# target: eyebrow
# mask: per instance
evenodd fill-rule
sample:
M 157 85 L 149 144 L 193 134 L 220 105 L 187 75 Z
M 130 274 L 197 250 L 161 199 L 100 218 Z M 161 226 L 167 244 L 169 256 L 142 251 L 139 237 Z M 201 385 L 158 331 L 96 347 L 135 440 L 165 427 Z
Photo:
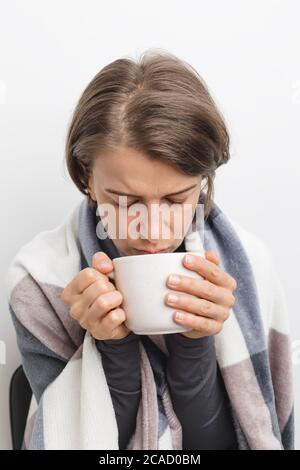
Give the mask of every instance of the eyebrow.
M 109 188 L 106 188 L 105 190 L 110 193 L 114 194 L 127 196 L 132 197 L 141 197 L 138 195 L 134 194 L 126 193 Z M 197 186 L 197 184 L 195 184 L 191 186 L 183 189 L 177 192 L 172 193 L 165 195 L 167 196 L 171 196 L 183 193 Z

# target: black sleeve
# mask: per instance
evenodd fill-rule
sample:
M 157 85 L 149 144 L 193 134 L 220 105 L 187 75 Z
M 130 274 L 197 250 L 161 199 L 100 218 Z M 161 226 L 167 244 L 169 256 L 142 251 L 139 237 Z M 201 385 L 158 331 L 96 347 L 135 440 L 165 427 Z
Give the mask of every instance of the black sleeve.
M 183 441 L 183 450 L 194 449 L 202 450 L 206 449 L 221 450 L 237 449 L 237 442 L 229 406 L 229 400 L 216 359 L 214 340 L 213 336 L 194 339 L 188 338 L 179 333 L 164 335 L 169 353 L 166 369 L 166 376 L 175 413 L 182 425 Z
M 139 336 L 132 332 L 124 338 L 120 339 L 100 340 L 95 340 L 98 349 L 101 353 L 103 366 L 113 403 L 118 427 L 119 437 L 119 449 L 125 450 L 132 435 L 135 430 L 137 413 L 141 396 L 140 354 L 139 349 Z

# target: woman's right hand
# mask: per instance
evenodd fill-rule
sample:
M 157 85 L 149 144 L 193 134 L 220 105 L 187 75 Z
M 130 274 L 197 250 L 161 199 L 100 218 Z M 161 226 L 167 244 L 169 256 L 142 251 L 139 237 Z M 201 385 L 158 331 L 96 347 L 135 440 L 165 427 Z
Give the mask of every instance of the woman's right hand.
M 117 290 L 106 274 L 112 272 L 114 268 L 112 261 L 104 252 L 98 252 L 94 254 L 92 261 L 92 267 L 88 267 L 79 272 L 73 279 L 64 289 L 62 293 L 62 299 L 66 304 L 70 306 L 70 315 L 79 322 L 82 327 L 90 332 L 93 337 L 100 340 L 115 339 L 121 339 L 129 335 L 131 331 L 125 326 L 126 313 L 120 306 L 123 300 L 122 294 Z

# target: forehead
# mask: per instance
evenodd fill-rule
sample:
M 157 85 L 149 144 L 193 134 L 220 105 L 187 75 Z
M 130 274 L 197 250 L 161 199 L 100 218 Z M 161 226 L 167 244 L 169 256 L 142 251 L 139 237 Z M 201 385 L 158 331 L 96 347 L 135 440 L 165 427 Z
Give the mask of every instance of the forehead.
M 94 182 L 103 189 L 107 187 L 113 188 L 121 191 L 141 195 L 151 195 L 155 194 L 160 195 L 171 193 L 188 186 L 199 182 L 199 176 L 194 176 L 186 175 L 173 165 L 160 160 L 152 160 L 142 153 L 134 149 L 122 147 L 112 151 L 108 151 L 98 156 L 95 161 L 93 170 Z

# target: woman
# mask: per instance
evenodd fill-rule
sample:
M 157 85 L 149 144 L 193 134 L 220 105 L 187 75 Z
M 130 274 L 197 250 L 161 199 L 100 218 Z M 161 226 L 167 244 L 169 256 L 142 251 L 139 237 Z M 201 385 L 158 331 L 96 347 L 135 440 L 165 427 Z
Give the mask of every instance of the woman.
M 38 407 L 27 426 L 24 448 L 215 449 L 284 449 L 293 447 L 293 405 L 288 328 L 283 293 L 264 245 L 255 237 L 227 219 L 213 201 L 213 184 L 216 168 L 229 161 L 229 136 L 223 119 L 204 82 L 191 66 L 170 54 L 146 52 L 137 63 L 130 59 L 116 60 L 102 69 L 85 89 L 78 103 L 69 129 L 66 146 L 66 163 L 72 179 L 85 198 L 64 224 L 52 231 L 43 232 L 21 249 L 12 262 L 8 274 L 8 300 L 25 371 L 34 393 Z M 189 328 L 189 331 L 166 335 L 136 335 L 125 326 L 126 312 L 122 307 L 123 297 L 113 283 L 113 257 L 150 253 L 187 251 L 187 228 L 194 227 L 198 204 L 204 205 L 205 257 L 183 258 L 184 266 L 204 277 L 196 280 L 188 276 L 170 276 L 167 281 L 170 291 L 164 302 L 174 309 L 174 322 Z M 136 219 L 135 204 L 143 204 L 148 214 L 134 225 L 138 238 L 130 230 Z M 167 209 L 157 221 L 150 210 L 156 204 L 164 203 Z M 113 209 L 114 222 L 110 213 L 107 218 L 95 211 L 107 205 Z M 96 234 L 98 225 L 108 236 L 103 239 Z M 68 406 L 60 404 L 64 392 L 68 398 Z M 174 236 L 178 225 L 183 228 L 181 237 Z M 98 399 L 94 386 L 100 388 L 103 400 Z M 175 203 L 173 218 L 165 218 Z M 168 238 L 162 235 L 165 224 L 168 229 Z M 285 384 L 280 375 L 284 366 Z M 154 238 L 152 228 L 158 229 Z

